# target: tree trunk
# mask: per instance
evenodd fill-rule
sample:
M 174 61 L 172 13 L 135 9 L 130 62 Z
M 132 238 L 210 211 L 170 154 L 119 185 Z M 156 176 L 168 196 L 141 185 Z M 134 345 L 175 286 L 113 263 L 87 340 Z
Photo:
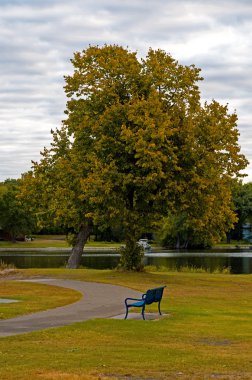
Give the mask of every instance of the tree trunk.
M 227 230 L 229 231 L 226 233 L 227 243 L 228 244 L 232 243 L 231 242 L 231 230 Z
M 180 236 L 178 232 L 177 234 L 177 238 L 176 245 L 176 249 L 180 249 Z
M 92 230 L 92 225 L 93 224 L 89 223 L 86 225 L 81 227 L 79 231 L 77 236 L 76 243 L 73 247 L 69 258 L 67 263 L 66 268 L 72 269 L 76 269 L 79 267 L 84 247 L 90 234 Z
M 189 240 L 188 238 L 187 240 L 185 240 L 182 246 L 183 249 L 187 249 L 188 248 Z
M 17 241 L 16 242 L 16 237 L 15 233 L 10 233 L 11 241 L 12 243 L 16 243 Z

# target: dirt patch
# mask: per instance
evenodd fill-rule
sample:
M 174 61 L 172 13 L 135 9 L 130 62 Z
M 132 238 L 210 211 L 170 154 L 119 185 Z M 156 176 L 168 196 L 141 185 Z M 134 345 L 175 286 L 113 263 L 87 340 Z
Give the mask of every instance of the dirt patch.
M 196 342 L 204 345 L 213 346 L 228 346 L 232 344 L 232 342 L 231 341 L 226 339 L 222 340 L 215 340 L 207 338 L 203 339 L 202 339 Z
M 175 372 L 173 373 L 165 373 L 162 375 L 151 377 L 136 376 L 129 374 L 120 375 L 112 374 L 102 374 L 96 379 L 106 380 L 104 379 L 119 380 L 252 380 L 252 373 L 233 373 L 229 374 L 213 372 L 208 374 L 200 373 L 196 373 L 186 374 L 182 372 Z
M 19 279 L 24 277 L 22 273 L 18 269 L 12 268 L 5 268 L 0 270 L 0 280 L 7 280 L 5 279 L 12 280 Z

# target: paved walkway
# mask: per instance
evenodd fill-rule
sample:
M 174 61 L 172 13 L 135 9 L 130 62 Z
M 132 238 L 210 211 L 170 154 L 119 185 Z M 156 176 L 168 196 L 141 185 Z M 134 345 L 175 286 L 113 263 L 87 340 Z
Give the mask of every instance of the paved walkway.
M 40 283 L 74 289 L 82 293 L 83 297 L 78 301 L 69 305 L 27 315 L 5 320 L 0 320 L 0 336 L 10 336 L 43 329 L 48 328 L 68 325 L 73 323 L 95 318 L 108 318 L 113 317 L 122 319 L 121 315 L 125 312 L 124 299 L 127 297 L 140 297 L 141 293 L 125 287 L 99 283 L 56 279 L 48 279 L 31 279 L 22 281 Z

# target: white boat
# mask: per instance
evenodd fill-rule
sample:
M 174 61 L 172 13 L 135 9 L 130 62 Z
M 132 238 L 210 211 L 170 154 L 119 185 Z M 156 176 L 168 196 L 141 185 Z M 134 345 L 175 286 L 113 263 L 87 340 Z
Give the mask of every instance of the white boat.
M 149 251 L 151 250 L 151 246 L 148 242 L 148 239 L 139 239 L 138 244 L 143 247 L 144 251 Z

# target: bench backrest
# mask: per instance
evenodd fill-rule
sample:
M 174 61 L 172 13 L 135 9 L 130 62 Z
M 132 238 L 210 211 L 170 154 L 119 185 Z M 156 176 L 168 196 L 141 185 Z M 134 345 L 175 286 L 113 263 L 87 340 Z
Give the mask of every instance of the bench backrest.
M 163 289 L 164 291 L 165 286 L 163 287 L 156 288 L 152 289 L 149 289 L 146 293 L 145 302 L 146 304 L 150 304 L 154 302 L 160 302 L 162 298 L 163 294 Z

